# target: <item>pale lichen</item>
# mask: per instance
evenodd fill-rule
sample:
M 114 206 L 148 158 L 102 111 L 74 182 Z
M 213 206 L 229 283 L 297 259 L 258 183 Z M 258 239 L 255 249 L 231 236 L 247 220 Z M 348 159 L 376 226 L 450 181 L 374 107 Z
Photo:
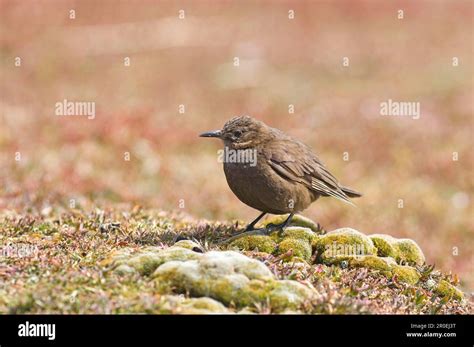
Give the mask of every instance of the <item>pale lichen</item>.
M 198 259 L 185 261 L 170 261 L 158 267 L 153 276 L 159 289 L 166 292 L 187 293 L 194 297 L 211 297 L 227 305 L 235 304 L 237 307 L 254 306 L 259 303 L 268 303 L 274 312 L 278 312 L 290 308 L 296 309 L 300 306 L 314 294 L 310 289 L 296 281 L 276 280 L 270 270 L 261 262 L 247 257 L 239 253 L 231 251 L 218 252 L 214 251 L 205 254 Z

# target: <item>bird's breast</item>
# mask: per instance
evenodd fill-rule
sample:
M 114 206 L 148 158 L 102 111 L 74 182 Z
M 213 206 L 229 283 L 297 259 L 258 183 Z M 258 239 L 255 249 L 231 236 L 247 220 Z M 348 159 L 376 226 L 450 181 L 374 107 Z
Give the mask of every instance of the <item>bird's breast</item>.
M 229 186 L 234 194 L 244 203 L 258 210 L 275 214 L 283 214 L 303 210 L 314 200 L 308 190 L 304 186 L 287 181 L 277 174 L 275 172 L 267 162 L 265 156 L 257 156 L 257 161 L 255 165 L 248 163 L 224 162 L 224 171 Z

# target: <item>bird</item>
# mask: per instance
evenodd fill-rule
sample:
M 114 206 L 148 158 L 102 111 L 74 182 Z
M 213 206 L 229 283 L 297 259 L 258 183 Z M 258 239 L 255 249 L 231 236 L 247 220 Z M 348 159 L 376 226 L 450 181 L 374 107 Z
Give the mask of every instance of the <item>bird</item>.
M 241 202 L 261 212 L 259 216 L 245 227 L 244 233 L 256 230 L 255 225 L 267 214 L 274 214 L 278 215 L 289 214 L 287 218 L 280 224 L 269 224 L 264 228 L 263 233 L 268 234 L 276 230 L 283 231 L 291 222 L 294 215 L 304 210 L 320 197 L 331 197 L 352 205 L 350 198 L 362 197 L 361 193 L 340 184 L 310 147 L 279 130 L 249 116 L 237 116 L 227 121 L 221 130 L 208 131 L 198 135 L 201 137 L 222 139 L 224 146 L 224 152 L 228 154 L 223 157 L 223 166 L 226 179 L 231 190 Z

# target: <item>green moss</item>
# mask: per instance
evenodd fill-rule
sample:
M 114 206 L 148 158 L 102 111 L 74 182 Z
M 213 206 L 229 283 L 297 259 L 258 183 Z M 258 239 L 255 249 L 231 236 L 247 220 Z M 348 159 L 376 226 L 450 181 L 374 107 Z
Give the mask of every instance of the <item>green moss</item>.
M 311 257 L 312 251 L 311 244 L 306 240 L 291 238 L 284 238 L 280 243 L 278 247 L 278 254 L 284 254 L 290 251 L 292 252 L 292 257 L 298 257 L 303 259 L 308 263 Z
M 398 249 L 398 258 L 395 259 L 399 262 L 402 262 L 410 264 L 422 265 L 425 261 L 425 257 L 421 249 L 416 242 L 410 239 L 399 239 L 396 244 L 396 246 Z
M 396 276 L 399 281 L 413 285 L 417 284 L 420 278 L 420 275 L 418 271 L 414 268 L 410 266 L 398 265 L 394 265 L 392 268 L 392 272 L 393 276 Z
M 229 244 L 229 248 L 231 249 L 235 248 L 241 250 L 249 250 L 251 251 L 256 250 L 267 253 L 273 253 L 277 247 L 277 243 L 269 236 L 263 235 L 243 235 L 243 236 L 235 240 Z
M 369 238 L 373 241 L 374 245 L 377 249 L 377 255 L 383 257 L 391 257 L 395 259 L 397 256 L 397 251 L 393 245 L 395 243 L 396 239 L 389 235 L 381 234 L 373 234 L 375 235 L 370 235 Z
M 355 256 L 370 255 L 376 255 L 376 249 L 370 239 L 365 235 L 351 228 L 343 228 L 341 229 L 337 229 L 319 237 L 313 244 L 318 254 L 317 261 L 328 265 L 338 263 L 343 260 L 348 260 Z
M 381 234 L 375 234 L 369 236 L 377 249 L 377 253 L 379 256 L 390 257 L 394 258 L 399 264 L 403 263 L 421 265 L 425 262 L 424 254 L 416 242 L 410 239 L 398 239 L 389 235 Z
M 289 225 L 290 226 L 295 226 L 307 228 L 311 230 L 316 233 L 320 233 L 322 232 L 317 223 L 316 223 L 310 219 L 300 215 L 294 215 Z M 284 222 L 288 217 L 288 215 L 277 215 L 266 219 L 262 224 L 263 227 L 265 227 L 269 224 L 280 224 Z
M 388 257 L 379 257 L 372 255 L 367 256 L 356 257 L 349 259 L 349 265 L 353 267 L 363 267 L 367 268 L 381 271 L 387 275 L 391 275 L 392 266 L 396 265 L 395 259 Z
M 311 242 L 318 237 L 311 229 L 302 227 L 287 227 L 281 234 L 277 231 L 273 232 L 270 236 L 264 235 L 257 235 L 247 234 L 237 238 L 229 244 L 229 248 L 231 249 L 235 248 L 241 250 L 256 250 L 267 253 L 280 255 L 292 250 L 293 255 L 284 260 L 290 260 L 294 257 L 298 257 L 305 260 L 307 263 L 310 259 L 312 254 Z
M 314 240 L 318 238 L 318 235 L 314 233 L 311 229 L 304 227 L 287 227 L 283 232 L 281 236 L 284 238 L 291 238 L 295 239 L 304 240 L 310 243 Z
M 436 293 L 440 295 L 449 299 L 454 299 L 460 301 L 464 299 L 464 293 L 454 286 L 445 280 L 440 280 L 434 291 Z

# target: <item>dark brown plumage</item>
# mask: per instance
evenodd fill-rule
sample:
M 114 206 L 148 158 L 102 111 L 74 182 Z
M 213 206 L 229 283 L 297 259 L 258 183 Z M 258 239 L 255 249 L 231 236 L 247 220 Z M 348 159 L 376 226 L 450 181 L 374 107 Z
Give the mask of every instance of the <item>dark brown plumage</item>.
M 282 229 L 288 225 L 294 213 L 302 211 L 321 196 L 331 196 L 347 203 L 352 204 L 349 198 L 360 197 L 360 193 L 341 185 L 311 150 L 308 146 L 294 139 L 282 132 L 248 116 L 241 116 L 229 120 L 221 130 L 201 134 L 200 137 L 214 137 L 222 139 L 226 150 L 231 150 L 235 152 L 250 151 L 255 154 L 256 162 L 234 162 L 224 161 L 224 170 L 229 187 L 242 202 L 262 212 L 258 218 L 247 226 L 247 230 L 252 230 L 257 222 L 267 213 L 278 214 L 291 214 L 283 224 L 271 226 Z

